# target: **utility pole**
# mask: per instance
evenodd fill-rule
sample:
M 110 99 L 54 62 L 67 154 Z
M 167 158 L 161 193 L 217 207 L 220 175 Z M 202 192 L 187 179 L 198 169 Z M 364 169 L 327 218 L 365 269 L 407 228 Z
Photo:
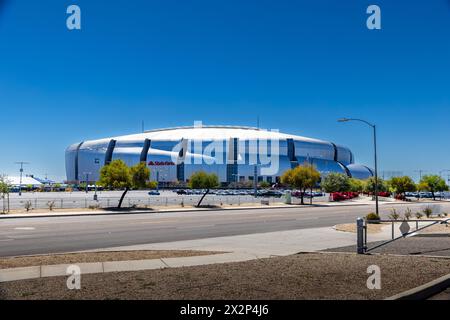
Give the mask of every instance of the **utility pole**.
M 422 173 L 427 172 L 424 170 L 415 170 L 414 172 L 420 173 L 419 174 L 419 183 L 422 178 Z
M 14 164 L 19 164 L 20 166 L 20 174 L 19 191 L 19 196 L 23 195 L 22 194 L 22 179 L 24 170 L 23 167 L 25 165 L 30 163 L 26 162 L 20 161 L 22 162 L 17 162 Z

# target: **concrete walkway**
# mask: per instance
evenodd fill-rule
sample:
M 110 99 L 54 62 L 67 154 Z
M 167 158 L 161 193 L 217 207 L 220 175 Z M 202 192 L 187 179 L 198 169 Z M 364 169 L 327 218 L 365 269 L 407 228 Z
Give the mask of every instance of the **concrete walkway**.
M 356 240 L 356 234 L 337 231 L 331 227 L 315 228 L 273 232 L 243 235 L 181 241 L 116 247 L 91 251 L 122 251 L 145 250 L 199 250 L 210 251 L 231 252 L 252 255 L 257 258 L 272 256 L 279 256 L 295 254 L 299 252 L 310 252 L 317 251 L 354 244 Z
M 257 258 L 253 255 L 237 253 L 226 253 L 220 254 L 204 256 L 169 258 L 161 259 L 139 260 L 89 263 L 69 264 L 38 266 L 4 269 L 0 269 L 0 283 L 22 280 L 62 276 L 70 276 L 67 272 L 69 266 L 77 265 L 81 271 L 81 275 L 101 273 L 131 271 L 138 271 L 158 269 L 182 267 L 203 265 L 247 261 Z

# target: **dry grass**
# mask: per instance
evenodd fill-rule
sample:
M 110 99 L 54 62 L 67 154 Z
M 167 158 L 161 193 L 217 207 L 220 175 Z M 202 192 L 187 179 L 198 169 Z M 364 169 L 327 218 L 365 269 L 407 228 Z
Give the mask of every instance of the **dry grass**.
M 427 258 L 416 256 L 406 256 L 366 255 L 323 253 L 319 254 L 304 254 L 255 260 L 245 262 L 133 272 L 108 273 L 82 276 L 81 280 L 82 290 L 69 291 L 66 286 L 66 277 L 49 278 L 11 282 L 0 284 L 0 299 L 180 299 L 184 300 L 213 299 L 239 300 L 246 299 L 382 299 L 428 282 L 446 274 L 450 266 L 450 259 Z M 371 265 L 378 265 L 381 269 L 382 290 L 369 290 L 366 285 L 368 277 L 367 268 Z
M 28 256 L 5 258 L 0 258 L 0 269 L 34 266 L 48 265 L 67 264 L 98 262 L 120 261 L 154 259 L 180 257 L 185 257 L 217 254 L 222 252 L 197 251 L 181 250 L 144 250 L 142 251 L 126 251 L 104 252 L 96 252 L 76 253 L 64 254 L 46 255 Z

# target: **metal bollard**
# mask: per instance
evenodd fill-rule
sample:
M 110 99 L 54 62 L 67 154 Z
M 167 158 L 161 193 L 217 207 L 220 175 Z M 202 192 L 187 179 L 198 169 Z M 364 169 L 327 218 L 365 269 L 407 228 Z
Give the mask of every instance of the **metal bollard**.
M 364 238 L 364 220 L 361 218 L 357 218 L 357 222 L 356 220 L 357 226 L 357 253 L 359 254 L 363 254 L 365 253 Z

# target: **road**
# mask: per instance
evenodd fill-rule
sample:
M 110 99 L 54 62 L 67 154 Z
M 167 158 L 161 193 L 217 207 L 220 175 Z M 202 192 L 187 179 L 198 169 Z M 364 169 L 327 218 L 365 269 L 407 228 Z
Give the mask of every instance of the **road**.
M 127 215 L 62 217 L 7 219 L 0 221 L 0 257 L 65 252 L 96 249 L 130 245 L 167 242 L 259 233 L 331 226 L 341 223 L 354 222 L 358 216 L 364 216 L 373 210 L 373 206 L 363 205 L 361 206 L 322 207 L 311 207 L 272 209 L 259 209 L 216 211 L 203 211 L 168 213 L 147 213 Z M 408 205 L 413 211 L 424 206 L 414 204 L 404 205 L 381 205 L 381 215 L 385 218 L 393 206 L 401 213 Z M 444 211 L 450 212 L 450 203 L 440 205 Z

